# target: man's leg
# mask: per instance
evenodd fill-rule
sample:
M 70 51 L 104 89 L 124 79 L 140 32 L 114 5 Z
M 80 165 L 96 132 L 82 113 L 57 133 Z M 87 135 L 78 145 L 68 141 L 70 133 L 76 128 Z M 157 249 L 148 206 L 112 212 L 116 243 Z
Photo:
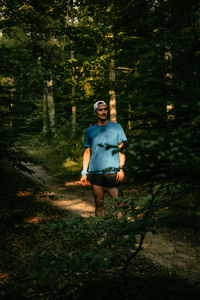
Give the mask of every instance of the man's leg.
M 113 188 L 108 188 L 108 190 L 112 198 L 118 198 L 119 194 L 118 192 L 118 188 L 116 187 L 111 187 Z
M 112 198 L 118 198 L 119 196 L 119 192 L 118 188 L 114 187 L 112 188 L 108 188 L 108 190 Z M 122 213 L 120 210 L 117 215 L 118 218 L 121 218 L 122 217 Z M 123 203 L 120 203 L 115 206 L 118 207 L 116 208 L 123 207 Z
M 93 185 L 92 183 L 92 189 L 94 197 L 95 203 L 95 214 L 97 217 L 101 217 L 104 216 L 104 195 L 103 186 Z

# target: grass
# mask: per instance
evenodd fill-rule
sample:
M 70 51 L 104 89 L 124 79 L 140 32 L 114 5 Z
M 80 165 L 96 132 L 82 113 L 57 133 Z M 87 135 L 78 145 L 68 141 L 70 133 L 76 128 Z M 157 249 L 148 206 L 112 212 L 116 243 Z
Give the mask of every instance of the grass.
M 43 166 L 52 174 L 57 177 L 62 177 L 68 179 L 72 179 L 76 180 L 79 179 L 82 168 L 82 153 L 80 147 L 79 142 L 74 142 L 66 141 L 62 142 L 46 144 L 48 143 L 37 145 L 37 143 L 34 147 L 31 145 L 26 145 L 25 149 L 29 156 L 36 158 L 41 161 Z

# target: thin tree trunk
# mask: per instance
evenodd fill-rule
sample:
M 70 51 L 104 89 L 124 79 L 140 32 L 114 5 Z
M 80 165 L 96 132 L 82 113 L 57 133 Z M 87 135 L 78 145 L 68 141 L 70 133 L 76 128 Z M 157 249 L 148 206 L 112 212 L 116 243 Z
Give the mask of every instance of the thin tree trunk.
M 72 135 L 75 136 L 76 132 L 76 111 L 77 113 L 76 105 L 73 105 L 72 108 Z
M 55 107 L 54 103 L 53 88 L 53 81 L 51 80 L 47 82 L 48 91 L 47 96 L 48 113 L 50 129 L 51 133 L 54 133 L 55 131 Z
M 48 134 L 48 112 L 47 97 L 47 87 L 44 88 L 43 103 L 43 134 L 46 135 Z
M 168 120 L 173 119 L 175 118 L 174 114 L 172 112 L 174 108 L 174 107 L 173 103 L 167 103 L 166 107 L 167 117 Z M 171 61 L 172 59 L 172 54 L 169 49 L 166 49 L 165 56 L 165 60 L 167 61 Z M 173 77 L 171 73 L 167 73 L 166 75 L 165 73 L 165 77 L 169 79 L 172 79 Z
M 43 134 L 46 135 L 50 133 L 54 133 L 55 131 L 55 109 L 53 93 L 53 82 L 51 79 L 50 81 L 46 81 L 46 86 L 44 90 L 43 103 Z
M 11 100 L 12 98 L 10 105 L 10 109 L 12 112 L 12 107 L 15 105 L 12 103 L 14 98 L 14 91 L 16 91 L 16 89 L 14 87 L 14 80 L 10 79 L 9 81 L 12 85 L 13 87 L 11 89 Z M 13 123 L 12 118 L 9 123 L 9 127 L 12 128 L 13 128 Z
M 131 130 L 132 128 L 131 115 L 131 103 L 128 103 L 128 129 Z
M 117 122 L 117 118 L 116 101 L 116 95 L 114 89 L 110 89 L 109 92 L 110 100 L 109 104 L 110 108 L 110 121 L 113 122 Z M 109 78 L 113 83 L 115 80 L 115 63 L 114 59 L 112 59 L 109 65 Z
M 72 100 L 74 103 L 72 107 L 72 136 L 75 136 L 76 132 L 76 119 L 77 115 L 76 114 L 77 110 L 74 99 L 75 90 L 75 86 L 73 86 L 72 89 Z M 73 59 L 75 58 L 74 49 L 72 48 L 70 52 L 70 58 Z M 71 14 L 71 26 L 74 27 L 74 18 Z M 73 41 L 71 39 L 71 45 L 73 48 Z

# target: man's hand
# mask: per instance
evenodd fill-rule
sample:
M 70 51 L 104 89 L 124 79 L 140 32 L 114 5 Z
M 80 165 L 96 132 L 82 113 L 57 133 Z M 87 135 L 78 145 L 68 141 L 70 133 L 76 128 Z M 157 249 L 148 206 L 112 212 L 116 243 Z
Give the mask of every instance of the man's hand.
M 82 186 L 86 186 L 87 184 L 87 175 L 83 175 L 80 180 L 80 182 Z
M 116 182 L 120 182 L 123 181 L 124 177 L 124 172 L 121 168 L 120 171 L 117 172 L 116 178 Z

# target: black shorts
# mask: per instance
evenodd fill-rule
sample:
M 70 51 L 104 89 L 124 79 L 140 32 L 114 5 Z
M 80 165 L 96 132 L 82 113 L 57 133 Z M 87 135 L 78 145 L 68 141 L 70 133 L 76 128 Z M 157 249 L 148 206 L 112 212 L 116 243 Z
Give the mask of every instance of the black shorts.
M 87 179 L 91 184 L 100 186 L 109 187 L 117 187 L 117 189 L 120 185 L 120 181 L 118 184 L 116 181 L 116 173 L 111 173 L 107 174 L 89 174 L 87 177 Z

